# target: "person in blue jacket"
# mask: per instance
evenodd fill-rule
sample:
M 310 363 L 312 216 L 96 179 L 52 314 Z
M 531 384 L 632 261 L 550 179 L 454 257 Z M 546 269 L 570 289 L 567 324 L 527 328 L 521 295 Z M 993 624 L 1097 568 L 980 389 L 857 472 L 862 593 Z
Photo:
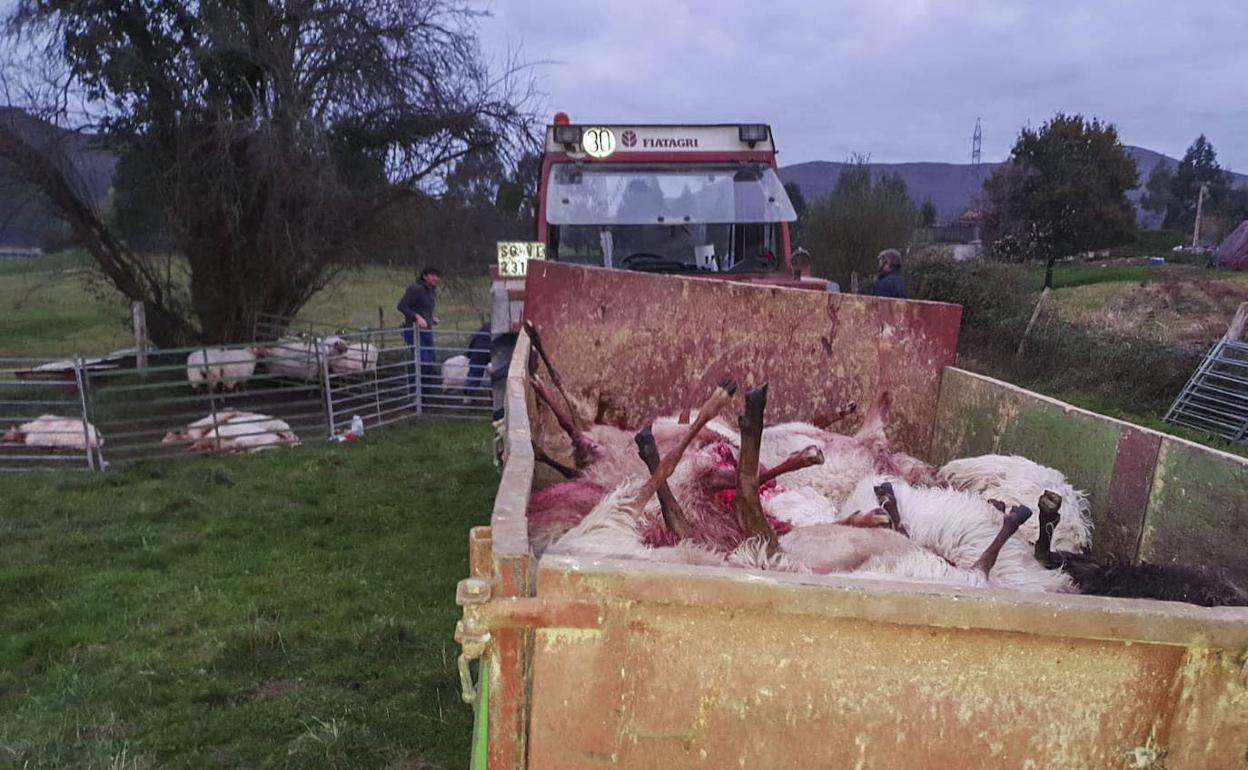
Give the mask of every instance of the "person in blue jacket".
M 887 249 L 879 253 L 877 258 L 878 266 L 878 273 L 877 280 L 872 288 L 871 293 L 875 296 L 902 299 L 908 299 L 908 294 L 901 274 L 902 262 L 900 251 L 893 249 Z

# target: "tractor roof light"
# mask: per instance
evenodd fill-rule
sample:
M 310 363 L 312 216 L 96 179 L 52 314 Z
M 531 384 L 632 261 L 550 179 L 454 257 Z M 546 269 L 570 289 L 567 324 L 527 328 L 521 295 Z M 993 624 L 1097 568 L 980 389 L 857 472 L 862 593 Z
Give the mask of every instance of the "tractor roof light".
M 563 112 L 559 112 L 554 115 L 553 124 L 555 125 L 562 126 L 570 124 L 570 119 L 567 113 Z
M 764 124 L 745 124 L 738 127 L 739 141 L 747 143 L 752 150 L 758 142 L 768 141 L 769 136 L 769 127 Z
M 582 127 L 556 123 L 553 128 L 553 135 L 554 141 L 566 145 L 580 144 L 582 137 Z

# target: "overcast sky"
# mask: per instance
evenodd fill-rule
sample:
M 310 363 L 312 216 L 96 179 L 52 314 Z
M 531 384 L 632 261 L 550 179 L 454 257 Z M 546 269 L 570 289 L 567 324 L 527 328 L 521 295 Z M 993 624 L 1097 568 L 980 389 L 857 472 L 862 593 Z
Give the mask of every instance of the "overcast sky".
M 968 161 L 975 118 L 983 117 L 983 160 L 1004 159 L 1023 124 L 1039 125 L 1059 109 L 1115 122 L 1125 142 L 1179 157 L 1199 132 L 1211 138 L 1223 167 L 1248 172 L 1248 0 L 1152 1 L 887 0 L 877 3 L 850 0 L 491 0 L 492 17 L 481 23 L 482 42 L 487 54 L 499 59 L 518 48 L 534 66 L 549 114 L 563 109 L 577 122 L 768 122 L 773 126 L 782 165 L 811 160 L 844 160 L 850 153 L 869 153 L 874 161 Z

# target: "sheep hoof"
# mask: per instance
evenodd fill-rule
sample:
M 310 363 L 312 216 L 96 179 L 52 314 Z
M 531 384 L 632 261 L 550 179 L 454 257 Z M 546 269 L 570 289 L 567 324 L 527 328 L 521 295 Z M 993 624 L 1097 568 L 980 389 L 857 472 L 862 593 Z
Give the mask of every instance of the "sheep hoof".
M 1032 514 L 1031 509 L 1021 505 L 1016 505 L 1009 510 L 1005 515 L 1003 529 L 1009 529 L 1014 531 L 1030 518 Z
M 1006 512 L 1006 506 L 1004 502 L 998 499 L 990 498 L 986 501 L 1000 512 L 1000 513 L 1005 514 Z
M 1057 514 L 1060 510 L 1062 502 L 1061 496 L 1051 491 L 1046 490 L 1039 499 L 1038 506 L 1039 510 L 1042 515 L 1048 515 Z

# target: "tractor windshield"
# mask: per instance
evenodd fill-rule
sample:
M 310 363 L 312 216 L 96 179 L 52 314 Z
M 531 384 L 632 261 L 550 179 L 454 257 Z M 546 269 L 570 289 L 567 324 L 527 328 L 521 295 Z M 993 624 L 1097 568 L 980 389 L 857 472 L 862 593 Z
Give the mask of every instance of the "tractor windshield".
M 797 216 L 775 171 L 764 164 L 654 166 L 557 164 L 552 170 L 545 198 L 547 222 L 551 225 L 551 242 L 559 260 L 626 268 L 670 272 L 693 270 L 771 270 L 777 266 L 778 228 Z

